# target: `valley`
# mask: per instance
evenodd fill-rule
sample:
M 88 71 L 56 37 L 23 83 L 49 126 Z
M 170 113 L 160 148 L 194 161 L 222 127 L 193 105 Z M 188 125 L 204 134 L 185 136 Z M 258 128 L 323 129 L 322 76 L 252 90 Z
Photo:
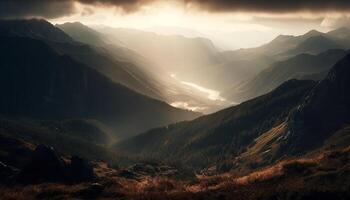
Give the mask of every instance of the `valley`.
M 226 199 L 259 200 L 345 200 L 350 198 L 350 25 L 347 14 L 348 4 L 341 1 L 330 2 L 316 1 L 310 4 L 303 2 L 262 2 L 200 1 L 193 0 L 185 1 L 95 1 L 73 0 L 51 1 L 5 1 L 0 2 L 0 199 L 8 200 L 67 199 L 178 200 Z

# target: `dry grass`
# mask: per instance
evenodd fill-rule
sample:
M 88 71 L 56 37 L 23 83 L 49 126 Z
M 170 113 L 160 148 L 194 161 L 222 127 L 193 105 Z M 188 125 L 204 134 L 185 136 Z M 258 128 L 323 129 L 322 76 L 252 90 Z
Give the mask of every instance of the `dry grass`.
M 137 200 L 188 199 L 215 199 L 232 198 L 245 200 L 256 199 L 277 194 L 284 195 L 286 191 L 303 191 L 309 188 L 315 189 L 316 186 L 306 181 L 313 178 L 322 177 L 329 172 L 333 174 L 344 168 L 344 170 L 349 172 L 350 146 L 344 149 L 333 151 L 328 151 L 307 159 L 298 159 L 282 161 L 275 165 L 249 174 L 240 178 L 228 173 L 215 176 L 198 176 L 196 180 L 190 181 L 180 181 L 172 178 L 162 177 L 146 177 L 141 180 L 134 180 L 119 177 L 115 175 L 117 170 L 111 169 L 104 163 L 95 163 L 95 171 L 99 176 L 97 180 L 105 189 L 95 199 L 133 199 Z M 90 183 L 70 185 L 54 183 L 45 183 L 36 185 L 8 187 L 0 187 L 0 197 L 5 200 L 58 199 L 82 199 L 87 197 L 82 195 L 89 188 Z M 317 187 L 323 191 L 333 190 L 337 190 L 337 187 L 332 188 L 328 185 Z

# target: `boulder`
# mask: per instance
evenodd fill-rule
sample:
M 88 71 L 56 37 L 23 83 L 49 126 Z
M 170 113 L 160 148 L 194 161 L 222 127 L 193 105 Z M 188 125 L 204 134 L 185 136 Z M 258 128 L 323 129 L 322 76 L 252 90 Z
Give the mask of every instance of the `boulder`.
M 89 181 L 94 179 L 95 177 L 94 171 L 92 165 L 86 160 L 77 156 L 72 156 L 71 159 L 70 172 L 70 176 L 73 181 Z
M 44 145 L 38 145 L 35 150 L 29 162 L 25 166 L 19 176 L 21 181 L 30 183 L 34 182 L 55 181 L 60 181 L 65 179 L 67 175 L 67 167 L 65 163 L 52 147 Z
M 117 176 L 128 179 L 132 179 L 136 180 L 140 178 L 140 175 L 134 172 L 129 170 L 123 169 L 124 170 L 120 170 L 117 174 Z

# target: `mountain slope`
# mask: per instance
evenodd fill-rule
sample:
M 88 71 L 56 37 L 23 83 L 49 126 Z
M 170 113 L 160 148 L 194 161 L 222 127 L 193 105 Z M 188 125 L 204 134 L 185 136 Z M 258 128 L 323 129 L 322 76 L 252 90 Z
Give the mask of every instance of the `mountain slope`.
M 346 51 L 339 49 L 335 50 L 329 50 L 317 55 L 301 54 L 286 60 L 274 63 L 273 65 L 260 73 L 250 80 L 245 82 L 234 88 L 231 88 L 223 93 L 224 96 L 231 100 L 236 102 L 240 102 L 259 96 L 268 92 L 274 89 L 284 82 L 291 79 L 302 79 L 300 80 L 314 79 L 318 80 L 323 79 L 326 75 L 329 69 L 341 58 L 346 55 Z
M 178 35 L 161 35 L 150 32 L 133 29 L 103 27 L 97 29 L 99 32 L 104 33 L 107 38 L 111 41 L 117 41 L 117 45 L 124 44 L 124 47 L 128 48 L 147 58 L 155 64 L 152 68 L 152 70 L 159 70 L 166 72 L 166 75 L 174 74 L 181 80 L 195 83 L 201 85 L 215 87 L 215 81 L 203 79 L 204 76 L 208 76 L 207 71 L 214 65 L 218 64 L 221 60 L 221 56 L 211 41 L 205 38 L 189 38 Z
M 315 36 L 307 39 L 300 44 L 294 48 L 283 53 L 282 54 L 283 56 L 287 56 L 288 57 L 303 53 L 314 54 L 318 54 L 324 51 L 331 49 L 342 49 L 342 48 L 346 49 L 347 48 L 329 37 L 325 36 Z
M 263 167 L 282 159 L 310 153 L 326 145 L 333 146 L 339 142 L 346 146 L 349 140 L 347 135 L 348 131 L 344 130 L 350 122 L 350 97 L 347 89 L 350 84 L 350 54 L 333 66 L 325 79 L 315 85 L 314 82 L 291 80 L 269 93 L 228 109 L 187 122 L 176 124 L 161 128 L 155 129 L 116 144 L 116 149 L 129 155 L 139 155 L 166 160 L 182 162 L 196 168 L 208 167 L 214 165 L 216 169 L 224 171 L 233 170 L 237 172 L 244 173 Z
M 29 19 L 27 20 L 0 20 L 0 34 L 3 36 L 18 37 L 27 37 L 44 41 L 57 51 L 63 54 L 66 54 L 92 68 L 100 72 L 114 81 L 142 94 L 144 94 L 154 98 L 162 99 L 160 90 L 154 87 L 148 77 L 139 67 L 128 60 L 119 60 L 117 56 L 111 54 L 108 50 L 78 42 L 61 30 L 43 19 Z M 89 32 L 94 31 L 82 26 L 78 26 L 75 24 L 71 24 L 72 27 L 81 31 L 79 32 Z
M 59 24 L 55 26 L 57 27 L 66 33 L 77 41 L 87 44 L 98 46 L 102 46 L 106 45 L 106 41 L 102 36 L 101 34 L 96 31 L 89 28 L 79 22 L 75 22 L 73 23 L 69 23 Z
M 29 20 L 0 20 L 0 36 L 5 36 L 26 37 L 33 38 L 63 43 L 74 43 L 73 39 L 62 31 L 56 28 L 49 23 L 45 20 L 41 19 L 33 19 Z
M 336 131 L 340 129 L 345 125 L 350 122 L 350 95 L 348 91 L 350 83 L 350 55 L 348 55 L 342 59 L 331 69 L 326 78 L 319 83 L 308 95 L 304 101 L 293 114 L 289 118 L 288 123 L 288 130 L 291 130 L 290 135 L 286 143 L 283 148 L 289 149 L 291 153 L 303 151 L 322 145 L 323 141 L 328 138 Z
M 115 148 L 119 152 L 125 153 L 128 155 L 139 155 L 147 157 L 152 157 L 170 160 L 175 160 L 183 162 L 187 165 L 197 168 L 206 167 L 227 156 L 238 154 L 242 151 L 257 137 L 262 133 L 283 122 L 290 112 L 306 94 L 314 84 L 312 81 L 299 81 L 293 80 L 284 84 L 275 90 L 268 94 L 246 102 L 234 107 L 229 108 L 210 115 L 204 116 L 189 122 L 184 122 L 163 127 L 151 130 L 145 133 L 117 144 Z
M 198 114 L 174 108 L 163 102 L 158 101 L 139 94 L 121 85 L 114 83 L 107 78 L 96 71 L 72 59 L 66 55 L 59 55 L 50 47 L 43 42 L 36 40 L 24 38 L 6 37 L 1 37 L 1 46 L 0 50 L 3 57 L 0 77 L 0 85 L 2 93 L 0 103 L 0 111 L 3 115 L 13 117 L 41 119 L 60 119 L 89 118 L 98 120 L 112 127 L 117 138 L 126 137 L 149 128 L 177 121 L 194 118 Z M 152 114 L 152 118 L 148 117 Z
M 320 149 L 326 148 L 331 149 L 338 147 L 344 147 L 349 146 L 350 142 L 349 136 L 350 110 L 350 97 L 348 90 L 350 79 L 350 56 L 349 54 L 335 64 L 326 77 L 318 83 L 289 115 L 285 121 L 264 133 L 251 144 L 247 150 L 237 157 L 233 157 L 229 162 L 234 163 L 241 163 L 233 167 L 241 170 L 250 166 L 256 166 L 254 167 L 264 166 L 279 159 L 288 158 L 316 152 Z

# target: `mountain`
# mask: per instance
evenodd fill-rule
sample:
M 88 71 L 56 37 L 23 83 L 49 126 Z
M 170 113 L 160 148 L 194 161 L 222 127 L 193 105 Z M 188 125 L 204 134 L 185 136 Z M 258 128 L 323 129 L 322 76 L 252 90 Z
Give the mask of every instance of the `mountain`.
M 241 170 L 248 167 L 255 168 L 265 166 L 274 161 L 282 159 L 289 159 L 296 156 L 309 155 L 325 150 L 335 150 L 333 149 L 348 147 L 350 143 L 349 130 L 350 114 L 349 116 L 350 100 L 349 95 L 347 91 L 350 81 L 349 77 L 350 73 L 349 67 L 350 59 L 350 55 L 348 54 L 334 65 L 325 78 L 309 91 L 307 95 L 289 114 L 285 121 L 259 136 L 241 155 L 231 158 L 230 163 L 239 163 L 239 165 L 230 165 L 234 168 Z
M 41 19 L 33 19 L 29 20 L 0 20 L 0 36 L 9 36 L 9 35 L 17 37 L 26 37 L 52 41 L 56 42 L 65 43 L 72 43 L 75 41 L 62 31 L 53 26 L 45 20 Z
M 123 63 L 119 64 L 137 81 L 136 83 L 129 80 L 125 80 L 128 84 L 127 86 L 139 92 L 147 95 L 153 98 L 157 98 L 170 104 L 178 106 L 185 109 L 194 109 L 199 112 L 207 113 L 215 111 L 226 106 L 224 102 L 213 101 L 207 98 L 206 94 L 200 91 L 195 91 L 189 86 L 183 83 L 176 78 L 170 76 L 171 74 L 167 71 L 157 66 L 157 64 L 147 57 L 144 56 L 122 44 L 113 37 L 112 39 L 106 35 L 96 31 L 93 29 L 78 22 L 74 23 L 67 23 L 56 26 L 67 32 L 74 39 L 78 41 L 81 40 L 80 35 L 84 35 L 84 41 L 107 58 L 95 57 L 89 53 L 89 55 L 81 58 L 81 55 L 76 55 L 75 52 L 85 52 L 86 50 L 74 47 L 73 51 L 71 55 L 88 65 L 97 61 L 102 60 L 101 64 L 97 63 L 96 66 L 109 66 L 112 66 L 106 69 L 102 68 L 106 75 L 113 78 L 113 66 L 107 63 L 108 59 L 113 59 Z M 59 48 L 55 45 L 62 53 L 69 53 L 72 48 L 71 46 L 64 46 Z M 129 76 L 119 73 L 121 76 L 117 76 L 117 80 L 123 80 Z M 95 44 L 96 36 L 104 41 L 104 43 Z M 99 67 L 98 70 L 102 69 Z
M 106 39 L 102 37 L 101 33 L 87 27 L 81 23 L 79 22 L 75 22 L 71 23 L 57 24 L 56 27 L 57 27 L 63 31 L 75 40 L 82 43 L 98 46 L 102 46 L 106 45 Z
M 312 30 L 302 35 L 297 36 L 287 35 L 280 35 L 270 42 L 261 46 L 253 48 L 243 49 L 233 51 L 233 53 L 238 54 L 259 54 L 271 57 L 275 59 L 281 61 L 289 58 L 299 54 L 305 53 L 318 54 L 324 51 L 331 49 L 336 49 L 340 48 L 345 49 L 349 48 L 350 41 L 348 36 L 350 35 L 350 31 L 346 28 L 340 28 L 329 32 L 325 33 L 320 32 L 316 30 Z
M 324 79 L 314 88 L 311 91 L 301 104 L 291 115 L 288 120 L 288 129 L 290 132 L 288 139 L 282 146 L 283 151 L 291 151 L 288 153 L 297 153 L 301 151 L 305 151 L 322 145 L 325 140 L 331 136 L 336 131 L 343 128 L 350 120 L 349 112 L 350 110 L 350 95 L 348 92 L 348 88 L 350 81 L 350 55 L 348 54 L 335 65 L 329 72 L 325 79 Z
M 291 79 L 312 80 L 319 80 L 323 79 L 326 75 L 329 69 L 341 58 L 347 54 L 347 51 L 339 49 L 335 49 L 326 51 L 317 55 L 305 54 L 301 54 L 291 58 L 284 61 L 277 62 L 261 72 L 253 78 L 245 82 L 234 88 L 231 88 L 224 92 L 222 95 L 236 102 L 240 102 L 265 94 L 270 91 L 274 89 L 284 82 Z
M 346 47 L 345 47 L 339 43 L 325 36 L 315 36 L 307 39 L 300 44 L 294 48 L 283 53 L 282 55 L 286 55 L 290 57 L 291 56 L 296 55 L 301 53 L 318 54 L 324 51 L 331 49 L 346 49 Z
M 35 39 L 11 37 L 1 37 L 1 55 L 3 55 L 1 71 L 0 85 L 2 93 L 0 103 L 0 112 L 5 116 L 17 118 L 43 119 L 48 120 L 79 119 L 95 119 L 104 123 L 112 128 L 117 139 L 129 136 L 143 130 L 177 121 L 192 119 L 199 114 L 174 108 L 165 103 L 139 94 L 123 86 L 112 81 L 98 72 L 66 55 L 61 55 L 44 42 Z M 151 113 L 152 118 L 148 117 Z
M 349 29 L 345 27 L 343 27 L 327 32 L 327 35 L 336 40 L 343 41 L 343 42 L 345 41 L 349 41 L 345 43 L 348 45 L 349 44 L 350 32 L 350 30 Z
M 133 29 L 102 27 L 96 30 L 105 34 L 110 41 L 119 41 L 124 44 L 124 46 L 136 52 L 154 63 L 152 70 L 160 70 L 164 71 L 168 74 L 174 74 L 181 80 L 195 83 L 200 85 L 209 86 L 209 88 L 216 83 L 202 78 L 208 75 L 207 71 L 219 62 L 221 62 L 221 57 L 217 50 L 211 41 L 205 38 L 190 38 L 178 35 L 162 35 L 150 32 Z
M 176 160 L 182 162 L 186 165 L 199 169 L 208 166 L 225 157 L 240 153 L 262 133 L 268 130 L 274 126 L 284 121 L 288 114 L 303 98 L 310 89 L 314 86 L 314 82 L 310 81 L 302 81 L 292 80 L 282 85 L 270 93 L 252 100 L 245 102 L 241 104 L 218 112 L 213 114 L 201 117 L 189 122 L 184 122 L 154 129 L 116 144 L 115 148 L 117 152 L 129 155 L 135 155 L 144 157 L 159 158 L 163 160 Z
M 30 19 L 26 20 L 0 20 L 0 30 L 2 36 L 19 37 L 27 37 L 44 41 L 61 54 L 66 54 L 105 75 L 117 83 L 124 85 L 142 94 L 147 95 L 153 98 L 157 98 L 162 100 L 161 91 L 153 86 L 147 75 L 136 65 L 127 60 L 120 60 L 113 56 L 108 50 L 101 48 L 78 42 L 60 29 L 54 26 L 50 23 L 41 19 Z M 88 32 L 92 30 L 88 29 L 87 31 L 85 27 L 81 32 L 85 31 Z M 76 27 L 76 24 L 71 24 L 72 27 Z M 75 29 L 81 28 L 81 25 Z
M 173 162 L 181 162 L 196 169 L 200 169 L 206 166 L 213 166 L 219 171 L 233 171 L 243 174 L 267 166 L 282 159 L 291 158 L 309 153 L 326 146 L 333 147 L 341 145 L 345 146 L 349 145 L 348 131 L 344 130 L 348 125 L 350 121 L 349 109 L 350 101 L 348 92 L 350 55 L 347 55 L 333 66 L 326 78 L 316 84 L 312 81 L 304 81 L 292 80 L 288 81 L 269 93 L 238 105 L 194 120 L 151 130 L 147 132 L 116 144 L 115 149 L 128 155 L 147 156 Z
M 259 54 L 263 54 L 269 56 L 275 57 L 276 55 L 278 58 L 278 55 L 287 51 L 295 48 L 303 42 L 310 38 L 319 36 L 323 36 L 325 34 L 315 30 L 312 30 L 302 35 L 297 36 L 287 35 L 280 35 L 270 42 L 261 46 L 255 48 L 243 49 L 237 50 L 237 52 L 242 52 Z

